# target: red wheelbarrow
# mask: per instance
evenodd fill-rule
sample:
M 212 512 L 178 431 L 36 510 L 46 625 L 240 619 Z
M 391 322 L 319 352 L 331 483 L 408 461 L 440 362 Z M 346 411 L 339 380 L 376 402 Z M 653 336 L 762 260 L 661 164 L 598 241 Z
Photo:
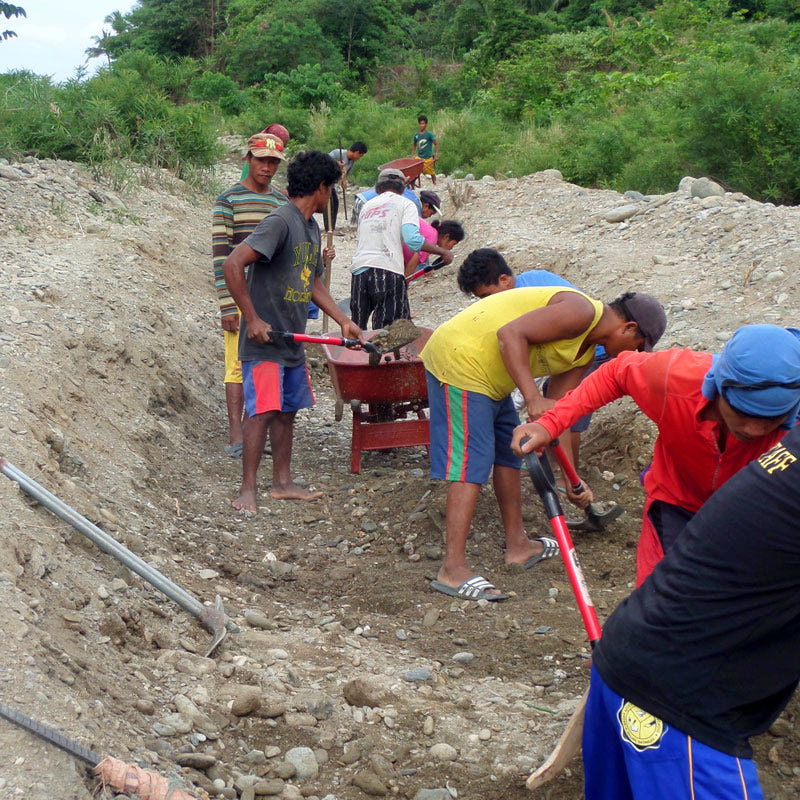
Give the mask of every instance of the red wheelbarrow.
M 422 174 L 425 162 L 424 159 L 414 158 L 400 158 L 391 161 L 380 166 L 378 170 L 390 169 L 388 168 L 398 169 L 403 173 L 409 185 L 421 185 L 420 175 Z
M 369 365 L 369 354 L 362 350 L 354 350 L 332 344 L 323 344 L 322 348 L 326 358 L 336 398 L 336 420 L 341 420 L 345 401 L 350 404 L 353 415 L 351 454 L 351 473 L 360 473 L 361 451 L 398 447 L 430 445 L 429 422 L 425 413 L 428 403 L 427 387 L 424 367 L 419 354 L 432 333 L 431 329 L 421 327 L 422 335 L 407 345 L 384 354 L 376 365 Z M 378 331 L 371 331 L 364 334 L 367 341 Z

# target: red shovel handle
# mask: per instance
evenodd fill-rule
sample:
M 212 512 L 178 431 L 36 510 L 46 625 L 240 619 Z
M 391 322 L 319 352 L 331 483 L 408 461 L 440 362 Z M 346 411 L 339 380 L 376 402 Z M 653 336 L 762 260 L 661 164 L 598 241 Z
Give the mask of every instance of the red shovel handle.
M 329 344 L 351 348 L 356 348 L 360 347 L 371 353 L 380 353 L 375 345 L 368 341 L 362 344 L 359 340 L 341 337 L 327 336 L 317 336 L 287 331 L 279 331 L 274 329 L 269 332 L 270 338 L 282 338 L 287 341 L 291 341 L 303 343 L 325 344 Z
M 601 629 L 576 552 L 563 516 L 552 471 L 546 454 L 538 455 L 534 452 L 525 455 L 525 463 L 534 485 L 542 499 L 565 566 L 590 643 L 592 647 L 601 638 Z
M 554 439 L 551 443 L 551 446 L 567 479 L 571 483 L 573 491 L 576 495 L 583 493 L 584 490 L 582 482 L 571 462 L 569 460 L 558 439 Z

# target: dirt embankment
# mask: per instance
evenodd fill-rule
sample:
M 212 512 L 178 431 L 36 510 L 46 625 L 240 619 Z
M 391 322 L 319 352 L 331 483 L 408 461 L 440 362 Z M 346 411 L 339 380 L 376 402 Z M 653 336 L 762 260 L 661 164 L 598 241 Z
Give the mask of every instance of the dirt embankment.
M 326 492 L 322 502 L 305 505 L 269 500 L 269 458 L 261 469 L 260 515 L 240 518 L 229 509 L 241 463 L 226 457 L 221 345 L 210 271 L 210 198 L 193 194 L 161 173 L 143 173 L 135 195 L 114 192 L 73 163 L 32 161 L 0 168 L 0 204 L 4 218 L 1 285 L 6 307 L 0 326 L 0 453 L 193 594 L 209 602 L 218 593 L 239 628 L 211 660 L 202 656 L 209 637 L 196 621 L 40 507 L 31 505 L 10 481 L 0 480 L 0 627 L 5 633 L 0 663 L 0 698 L 89 747 L 140 763 L 218 796 L 352 799 L 385 794 L 421 800 L 458 796 L 478 800 L 527 797 L 520 778 L 548 752 L 586 684 L 588 648 L 562 567 L 553 560 L 522 576 L 502 567 L 502 531 L 490 489 L 482 492 L 468 551 L 474 566 L 515 596 L 496 607 L 454 602 L 427 590 L 441 554 L 444 487 L 428 481 L 424 449 L 364 454 L 361 475 L 349 474 L 350 412 L 338 421 L 321 351 L 309 349 L 318 406 L 299 418 L 294 459 L 296 475 Z M 543 172 L 517 181 L 438 184 L 446 216 L 460 218 L 469 234 L 455 260 L 476 246 L 497 246 L 516 270 L 549 267 L 604 300 L 631 288 L 655 293 L 668 305 L 669 325 L 664 343 L 716 350 L 739 324 L 757 321 L 797 324 L 798 213 L 736 196 L 692 198 L 687 190 L 652 198 L 582 189 Z M 629 512 L 606 534 L 581 535 L 576 543 L 602 619 L 630 589 L 642 494 L 635 477 L 652 449 L 653 427 L 627 402 L 599 414 L 583 446 L 584 471 L 600 497 L 624 503 Z M 89 798 L 92 788 L 75 760 L 3 722 L 0 726 L 0 798 Z M 800 792 L 800 762 L 793 701 L 775 731 L 758 741 L 758 760 L 767 797 L 789 800 Z M 410 291 L 416 325 L 433 327 L 470 302 L 457 291 L 451 266 L 415 282 Z M 350 229 L 338 240 L 332 290 L 339 299 L 349 293 L 347 265 L 356 236 Z M 537 797 L 581 797 L 579 761 Z M 526 486 L 525 515 L 531 534 L 548 531 L 537 500 Z M 222 183 L 235 181 L 234 167 L 225 169 Z

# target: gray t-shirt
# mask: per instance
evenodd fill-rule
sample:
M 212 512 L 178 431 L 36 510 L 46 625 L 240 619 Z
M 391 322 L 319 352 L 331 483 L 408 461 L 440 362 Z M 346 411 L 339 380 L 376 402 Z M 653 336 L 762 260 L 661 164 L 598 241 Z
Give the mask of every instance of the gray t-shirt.
M 301 333 L 305 331 L 312 286 L 316 276 L 324 273 L 321 251 L 320 231 L 316 221 L 306 219 L 296 206 L 291 202 L 266 216 L 243 242 L 262 256 L 250 267 L 247 281 L 249 292 L 257 314 L 274 329 Z M 304 362 L 304 349 L 301 343 L 278 341 L 262 345 L 247 338 L 246 320 L 242 319 L 239 340 L 239 358 L 243 361 L 271 361 L 287 366 L 296 366 Z
M 353 167 L 356 162 L 347 157 L 347 150 L 344 148 L 336 148 L 329 152 L 329 156 L 334 159 L 337 163 L 341 161 L 343 165 L 343 169 L 346 175 L 349 175 Z

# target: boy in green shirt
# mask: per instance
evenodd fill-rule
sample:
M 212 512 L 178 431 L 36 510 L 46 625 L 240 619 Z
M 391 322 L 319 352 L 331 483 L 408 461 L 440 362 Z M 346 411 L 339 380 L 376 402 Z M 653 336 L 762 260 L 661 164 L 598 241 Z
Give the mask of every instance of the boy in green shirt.
M 439 145 L 438 140 L 433 132 L 427 129 L 428 121 L 426 115 L 419 115 L 418 120 L 419 130 L 414 134 L 411 157 L 418 157 L 424 159 L 423 174 L 429 175 L 435 185 L 436 179 L 434 164 L 438 159 Z

